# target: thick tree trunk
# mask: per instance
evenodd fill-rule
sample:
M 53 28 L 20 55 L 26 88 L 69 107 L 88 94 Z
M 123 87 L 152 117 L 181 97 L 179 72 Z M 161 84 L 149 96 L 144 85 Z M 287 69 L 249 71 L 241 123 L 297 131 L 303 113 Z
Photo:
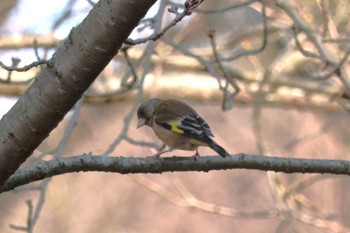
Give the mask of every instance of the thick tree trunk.
M 36 147 L 42 142 L 57 125 L 91 84 L 116 53 L 126 39 L 156 0 L 100 0 L 80 25 L 72 29 L 69 36 L 48 63 L 46 68 L 39 74 L 34 82 L 13 107 L 0 121 L 0 185 L 4 183 L 31 154 Z

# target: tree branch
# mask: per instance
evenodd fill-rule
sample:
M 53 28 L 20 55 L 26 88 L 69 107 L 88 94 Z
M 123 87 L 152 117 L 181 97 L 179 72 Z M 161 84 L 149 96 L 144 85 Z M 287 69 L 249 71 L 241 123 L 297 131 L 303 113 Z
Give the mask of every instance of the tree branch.
M 35 62 L 34 62 L 28 65 L 22 66 L 24 67 L 19 67 L 12 65 L 13 66 L 8 66 L 6 65 L 0 61 L 0 67 L 8 71 L 12 71 L 23 72 L 29 71 L 28 70 L 43 64 L 47 64 L 48 61 L 46 60 L 40 60 Z
M 20 98 L 10 111 L 0 120 L 0 184 L 4 183 L 32 153 L 35 148 L 43 141 L 62 119 L 65 115 L 81 97 L 98 75 L 115 55 L 123 43 L 156 0 L 139 1 L 133 0 L 101 0 L 95 6 L 81 24 L 72 29 L 68 37 L 49 61 L 41 73 L 37 75 L 35 81 Z
M 160 31 L 157 31 L 152 34 L 151 35 L 144 38 L 135 39 L 135 40 L 128 38 L 124 43 L 128 45 L 135 45 L 147 42 L 151 40 L 155 41 L 159 39 L 162 36 L 171 28 L 181 21 L 182 21 L 183 18 L 192 14 L 193 10 L 197 8 L 204 0 L 186 0 L 184 4 L 184 10 L 181 12 L 179 12 L 177 7 L 173 5 L 167 10 L 170 12 L 175 14 L 176 16 L 173 21 L 172 21 Z
M 50 161 L 47 161 L 21 169 L 14 173 L 0 189 L 0 193 L 8 191 L 22 185 L 49 177 L 74 172 L 91 171 L 110 172 L 123 174 L 138 173 L 156 173 L 182 171 L 200 171 L 207 172 L 213 170 L 240 169 L 245 169 L 291 173 L 313 173 L 350 175 L 350 161 L 340 160 L 312 159 L 293 158 L 271 157 L 255 155 L 251 155 L 240 153 L 227 158 L 222 158 L 218 156 L 209 156 L 201 157 L 195 160 L 193 157 L 170 157 L 159 160 L 152 157 L 143 158 L 129 157 L 111 157 L 91 155 L 82 155 L 63 158 L 57 158 Z

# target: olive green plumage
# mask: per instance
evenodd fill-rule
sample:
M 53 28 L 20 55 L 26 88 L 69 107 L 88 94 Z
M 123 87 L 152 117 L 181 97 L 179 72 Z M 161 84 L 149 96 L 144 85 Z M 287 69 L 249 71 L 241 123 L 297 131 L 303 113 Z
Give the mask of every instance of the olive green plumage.
M 166 150 L 159 152 L 154 156 L 158 157 L 164 153 L 172 151 L 174 149 L 196 151 L 195 156 L 199 156 L 198 151 L 198 146 L 208 146 L 223 157 L 229 156 L 228 152 L 214 141 L 211 137 L 214 137 L 207 122 L 202 118 L 198 114 L 192 107 L 181 101 L 173 99 L 163 100 L 158 98 L 154 98 L 148 100 L 141 104 L 137 111 L 138 123 L 137 128 L 146 125 L 152 128 L 159 139 L 161 139 L 169 148 Z

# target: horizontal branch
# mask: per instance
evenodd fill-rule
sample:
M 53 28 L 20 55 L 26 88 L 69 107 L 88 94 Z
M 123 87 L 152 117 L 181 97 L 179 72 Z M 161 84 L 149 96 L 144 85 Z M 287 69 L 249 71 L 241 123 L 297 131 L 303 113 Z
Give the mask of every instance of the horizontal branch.
M 46 64 L 49 62 L 46 60 L 38 60 L 40 61 L 32 62 L 31 64 L 23 66 L 24 67 L 8 66 L 6 65 L 0 61 L 0 67 L 8 71 L 27 72 L 25 71 L 29 71 L 27 70 L 37 67 L 40 65 Z
M 67 173 L 87 171 L 111 172 L 122 174 L 139 173 L 156 173 L 182 171 L 202 171 L 207 172 L 213 170 L 240 169 L 246 169 L 281 172 L 288 173 L 308 173 L 337 174 L 350 175 L 350 161 L 340 160 L 312 159 L 272 157 L 253 155 L 249 155 L 241 153 L 227 158 L 222 158 L 218 156 L 206 156 L 197 158 L 196 160 L 192 157 L 170 157 L 159 160 L 152 157 L 143 158 L 129 157 L 110 157 L 91 155 L 82 155 L 63 158 L 59 158 L 39 163 L 19 170 L 9 178 L 5 184 L 0 187 L 0 193 L 11 190 L 19 186 L 50 177 Z

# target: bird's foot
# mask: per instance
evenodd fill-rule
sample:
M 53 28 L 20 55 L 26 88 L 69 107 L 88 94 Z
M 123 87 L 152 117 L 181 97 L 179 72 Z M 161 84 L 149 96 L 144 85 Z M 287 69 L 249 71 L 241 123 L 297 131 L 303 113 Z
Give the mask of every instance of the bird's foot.
M 197 149 L 196 152 L 193 156 L 195 162 L 196 161 L 198 160 L 196 159 L 200 157 L 200 155 L 198 151 Z
M 160 155 L 162 154 L 160 153 L 156 153 L 156 155 L 155 153 L 153 157 L 158 160 L 163 161 L 163 159 Z

